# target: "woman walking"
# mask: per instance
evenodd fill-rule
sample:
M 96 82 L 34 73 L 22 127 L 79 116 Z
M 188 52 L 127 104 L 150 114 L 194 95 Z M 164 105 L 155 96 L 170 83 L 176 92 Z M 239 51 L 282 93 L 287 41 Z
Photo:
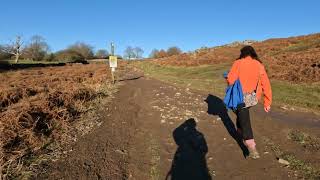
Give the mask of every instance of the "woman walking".
M 253 47 L 249 46 L 246 46 L 241 49 L 241 53 L 239 58 L 233 64 L 229 73 L 228 72 L 227 81 L 229 85 L 233 85 L 239 78 L 244 96 L 244 100 L 245 106 L 237 108 L 235 112 L 237 116 L 236 124 L 239 135 L 243 138 L 244 142 L 248 149 L 250 153 L 250 158 L 256 159 L 260 157 L 258 152 L 256 148 L 256 144 L 254 138 L 250 120 L 250 115 L 249 110 L 252 105 L 256 104 L 261 97 L 263 92 L 264 98 L 264 111 L 269 112 L 271 108 L 272 98 L 272 94 L 270 82 L 266 72 L 264 66 L 259 59 L 257 54 Z

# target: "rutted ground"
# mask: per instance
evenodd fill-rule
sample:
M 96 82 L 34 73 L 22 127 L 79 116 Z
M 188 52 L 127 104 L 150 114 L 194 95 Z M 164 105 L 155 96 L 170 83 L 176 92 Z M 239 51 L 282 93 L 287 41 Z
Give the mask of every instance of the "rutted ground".
M 232 137 L 226 127 L 232 127 L 232 123 L 228 122 L 228 118 L 235 119 L 234 115 L 229 111 L 229 115 L 224 113 L 219 104 L 222 100 L 217 97 L 203 92 L 193 91 L 188 88 L 181 88 L 148 78 L 141 78 L 136 80 L 126 81 L 111 106 L 103 112 L 102 121 L 104 122 L 96 131 L 80 140 L 73 148 L 73 152 L 64 160 L 58 161 L 53 165 L 49 174 L 52 179 L 140 179 L 165 179 L 168 174 L 170 178 L 170 170 L 174 161 L 176 161 L 175 154 L 178 149 L 172 135 L 174 130 L 190 118 L 194 118 L 197 124 L 197 130 L 203 134 L 208 147 L 208 151 L 205 157 L 206 169 L 212 178 L 221 179 L 283 179 L 307 177 L 316 178 L 320 164 L 320 155 L 317 146 L 308 149 L 288 137 L 288 133 L 293 129 L 308 133 L 315 137 L 319 137 L 319 126 L 311 128 L 307 125 L 274 120 L 278 118 L 290 119 L 290 115 L 274 110 L 273 114 L 267 115 L 257 108 L 253 109 L 252 122 L 258 147 L 262 157 L 258 160 L 245 159 L 242 151 L 238 144 Z M 301 166 L 294 164 L 287 166 L 279 163 L 276 157 L 290 157 L 299 160 Z M 313 167 L 312 172 L 308 174 L 308 167 Z

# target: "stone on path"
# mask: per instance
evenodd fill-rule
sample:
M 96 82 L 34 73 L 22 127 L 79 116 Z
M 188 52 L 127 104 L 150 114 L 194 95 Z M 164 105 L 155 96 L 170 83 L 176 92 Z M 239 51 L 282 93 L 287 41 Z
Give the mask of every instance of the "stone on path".
M 281 164 L 287 165 L 291 164 L 289 162 L 283 159 L 279 158 L 278 162 Z

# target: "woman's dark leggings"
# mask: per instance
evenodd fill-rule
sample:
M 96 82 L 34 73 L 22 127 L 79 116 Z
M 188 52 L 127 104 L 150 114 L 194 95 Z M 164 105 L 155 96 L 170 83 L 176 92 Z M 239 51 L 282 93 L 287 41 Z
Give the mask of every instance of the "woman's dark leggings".
M 250 117 L 249 108 L 239 108 L 236 112 L 237 117 L 236 122 L 237 128 L 239 128 L 241 130 L 244 141 L 245 140 L 253 139 L 253 132 L 251 126 Z

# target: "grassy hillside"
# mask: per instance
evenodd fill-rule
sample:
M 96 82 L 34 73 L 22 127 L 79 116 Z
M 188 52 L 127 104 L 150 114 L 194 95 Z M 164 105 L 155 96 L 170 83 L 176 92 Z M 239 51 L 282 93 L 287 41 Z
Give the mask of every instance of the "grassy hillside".
M 232 63 L 222 63 L 214 65 L 203 65 L 187 67 L 182 66 L 160 65 L 150 61 L 141 61 L 136 63 L 136 66 L 142 69 L 146 74 L 148 76 L 167 82 L 176 84 L 176 85 L 188 88 L 200 90 L 212 93 L 221 97 L 224 95 L 226 86 L 225 80 L 222 76 L 223 72 L 228 71 Z M 320 112 L 320 82 L 310 83 L 293 83 L 288 81 L 272 79 L 271 81 L 273 93 L 273 104 L 279 106 L 290 106 L 289 109 L 297 109 L 318 112 Z
M 313 34 L 311 35 L 287 38 L 271 39 L 260 42 L 255 42 L 251 44 L 256 50 L 267 69 L 271 79 L 280 80 L 298 83 L 305 83 L 320 82 L 320 34 Z M 232 63 L 240 54 L 239 50 L 244 45 L 232 43 L 228 45 L 211 48 L 203 48 L 191 53 L 185 53 L 180 55 L 151 60 L 154 62 L 161 65 L 186 66 L 194 66 L 225 63 Z

